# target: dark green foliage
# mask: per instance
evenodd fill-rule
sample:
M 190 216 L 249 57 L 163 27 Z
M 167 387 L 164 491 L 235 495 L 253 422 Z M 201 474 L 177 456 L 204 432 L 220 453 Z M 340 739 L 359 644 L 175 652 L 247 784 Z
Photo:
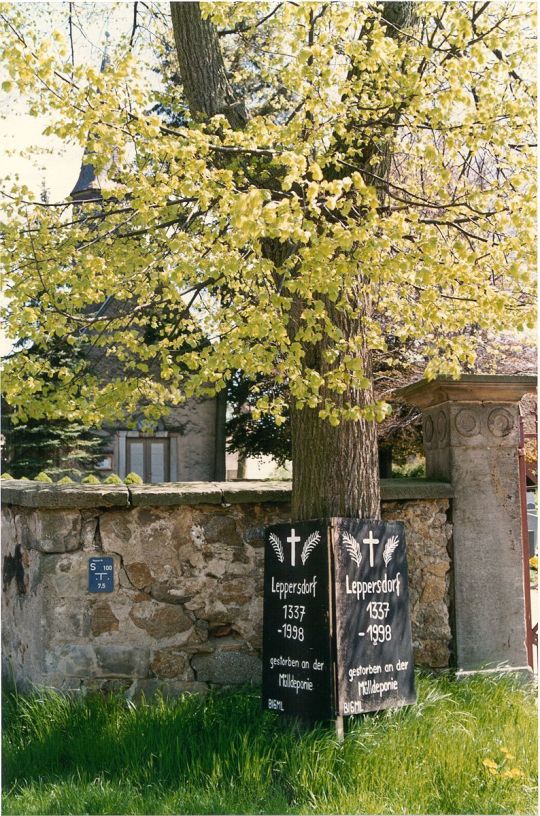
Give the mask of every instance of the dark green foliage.
M 54 476 L 63 476 L 70 465 L 76 465 L 79 470 L 92 470 L 103 457 L 104 439 L 95 432 L 80 424 L 57 420 L 45 420 L 29 419 L 26 423 L 17 425 L 12 422 L 8 409 L 4 411 L 2 427 L 5 440 L 5 446 L 3 452 L 4 465 L 15 478 L 25 476 L 33 478 L 42 471 Z
M 3 466 L 16 478 L 24 477 L 33 478 L 44 470 L 56 480 L 66 475 L 72 476 L 70 470 L 75 469 L 85 471 L 92 470 L 103 457 L 105 439 L 94 430 L 77 422 L 71 422 L 66 419 L 54 419 L 26 417 L 22 420 L 13 413 L 8 403 L 2 398 L 2 430 L 5 442 L 2 451 Z M 71 370 L 77 366 L 84 365 L 83 340 L 79 338 L 79 345 L 71 346 L 60 338 L 54 338 L 47 349 L 35 345 L 25 354 L 31 354 L 35 361 L 42 361 Z M 50 391 L 63 387 L 58 377 L 53 377 L 48 384 Z
M 272 456 L 280 467 L 291 458 L 291 431 L 288 409 L 285 424 L 277 425 L 271 415 L 263 415 L 258 419 L 254 419 L 252 412 L 261 394 L 266 394 L 272 399 L 286 395 L 284 387 L 262 377 L 255 383 L 245 378 L 239 371 L 228 383 L 227 398 L 233 414 L 226 424 L 227 448 L 228 452 L 238 452 L 242 458 L 259 458 L 265 456 Z
M 243 459 L 270 456 L 282 467 L 292 456 L 292 446 L 289 410 L 285 410 L 285 422 L 278 426 L 271 415 L 263 415 L 258 419 L 253 418 L 253 410 L 261 395 L 267 395 L 270 401 L 280 397 L 287 405 L 289 401 L 286 387 L 263 377 L 254 382 L 245 378 L 240 371 L 228 383 L 227 398 L 232 413 L 226 424 L 227 446 L 228 452 L 237 452 Z M 391 417 L 378 426 L 379 444 L 379 467 L 381 477 L 389 479 L 392 475 L 392 460 L 400 464 L 406 463 L 408 457 L 423 453 L 420 416 L 417 410 L 403 404 L 393 406 Z

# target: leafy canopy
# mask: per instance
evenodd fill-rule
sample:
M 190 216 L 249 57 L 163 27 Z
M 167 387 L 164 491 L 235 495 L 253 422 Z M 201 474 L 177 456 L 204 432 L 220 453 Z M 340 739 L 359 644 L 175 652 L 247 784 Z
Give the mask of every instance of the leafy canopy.
M 7 188 L 2 231 L 10 334 L 42 346 L 61 336 L 79 349 L 78 364 L 55 372 L 53 362 L 20 352 L 7 364 L 7 398 L 23 417 L 60 416 L 97 423 L 143 405 L 150 420 L 162 413 L 162 403 L 219 392 L 237 369 L 255 382 L 261 375 L 286 386 L 296 407 L 311 406 L 333 424 L 361 416 L 382 419 L 387 408 L 380 402 L 362 407 L 339 399 L 340 394 L 369 385 L 362 347 L 386 352 L 389 337 L 426 357 L 425 376 L 458 375 L 462 364 L 474 361 L 475 331 L 529 326 L 533 320 L 531 285 L 535 246 L 533 34 L 534 3 L 420 2 L 407 29 L 397 31 L 382 3 L 203 3 L 219 31 L 232 82 L 251 114 L 245 129 L 233 130 L 223 115 L 202 123 L 191 118 L 178 82 L 166 76 L 158 92 L 149 85 L 136 52 L 125 41 L 101 74 L 86 65 L 72 66 L 60 33 L 45 39 L 17 5 L 4 3 L 2 57 L 9 77 L 3 88 L 26 96 L 31 113 L 51 115 L 50 133 L 83 144 L 99 178 L 107 178 L 102 203 L 43 205 L 16 183 Z M 278 389 L 260 396 L 258 409 L 284 419 L 285 407 Z M 311 365 L 310 349 L 323 341 L 325 366 Z M 155 63 L 171 70 L 163 49 Z M 361 319 L 361 332 L 344 329 Z

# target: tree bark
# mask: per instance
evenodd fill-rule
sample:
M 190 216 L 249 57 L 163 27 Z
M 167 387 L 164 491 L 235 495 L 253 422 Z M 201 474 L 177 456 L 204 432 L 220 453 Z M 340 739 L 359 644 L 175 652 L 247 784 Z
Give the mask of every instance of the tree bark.
M 247 464 L 247 459 L 243 455 L 239 455 L 237 465 L 237 473 L 236 477 L 238 480 L 242 480 L 246 478 Z
M 193 117 L 200 120 L 219 114 L 225 115 L 232 128 L 239 129 L 244 127 L 248 120 L 244 100 L 237 98 L 228 78 L 216 30 L 211 21 L 202 17 L 199 2 L 171 2 L 171 13 L 175 40 L 184 92 Z
M 320 517 L 337 516 L 380 519 L 380 484 L 377 425 L 373 420 L 345 421 L 335 428 L 318 417 L 318 409 L 297 410 L 291 405 L 292 460 L 293 469 L 292 517 L 299 520 Z M 383 18 L 387 36 L 398 39 L 401 35 L 401 29 L 414 19 L 414 3 L 408 0 L 385 2 L 383 9 Z M 381 178 L 388 178 L 392 159 L 390 145 L 374 141 L 363 148 L 358 164 L 376 171 Z M 375 403 L 373 386 L 362 391 L 349 391 L 337 398 L 333 395 L 335 403 L 365 406 Z M 342 315 L 334 314 L 334 320 L 344 331 L 344 337 L 362 336 L 362 321 L 350 322 Z M 365 376 L 372 380 L 371 352 L 365 342 L 359 354 Z M 320 374 L 324 373 L 325 363 L 320 348 L 314 351 L 317 358 L 310 363 Z M 371 307 L 369 298 L 358 295 L 364 302 L 364 317 L 369 316 Z M 328 315 L 333 311 L 331 305 L 327 304 Z M 400 111 L 396 110 L 395 119 L 399 119 Z M 384 199 L 384 189 L 379 193 Z
M 293 448 L 293 476 L 292 517 L 297 520 L 337 516 L 357 518 L 380 518 L 380 491 L 379 484 L 376 423 L 363 420 L 355 422 L 347 421 L 336 427 L 330 426 L 328 422 L 319 418 L 317 409 L 304 409 L 300 411 L 293 408 L 291 412 Z M 359 392 L 357 401 L 365 398 L 365 393 Z

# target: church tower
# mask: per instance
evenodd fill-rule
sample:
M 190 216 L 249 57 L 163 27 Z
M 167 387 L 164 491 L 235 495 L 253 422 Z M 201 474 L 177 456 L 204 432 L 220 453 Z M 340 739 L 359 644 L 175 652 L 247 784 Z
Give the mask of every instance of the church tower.
M 108 439 L 103 460 L 99 469 L 104 477 L 114 472 L 123 479 L 129 472 L 136 472 L 145 482 L 156 483 L 175 481 L 221 481 L 225 479 L 225 422 L 226 400 L 224 393 L 213 399 L 191 399 L 180 405 L 168 409 L 164 406 L 163 415 L 151 433 L 144 433 L 140 422 L 135 430 L 128 427 L 129 419 L 101 429 Z M 84 218 L 84 208 L 88 207 L 93 212 L 99 211 L 103 197 L 103 191 L 111 188 L 114 184 L 110 177 L 110 172 L 115 163 L 114 155 L 103 170 L 96 172 L 94 161 L 95 151 L 86 147 L 83 153 L 79 175 L 69 197 L 75 210 Z M 114 307 L 115 300 L 113 294 L 98 308 L 101 315 Z M 107 47 L 101 65 L 101 73 L 110 63 Z

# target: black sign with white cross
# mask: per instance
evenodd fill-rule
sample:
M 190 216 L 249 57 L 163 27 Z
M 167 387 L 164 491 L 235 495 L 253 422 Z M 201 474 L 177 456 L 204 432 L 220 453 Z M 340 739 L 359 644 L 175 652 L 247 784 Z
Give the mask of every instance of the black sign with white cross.
M 335 698 L 330 626 L 330 556 L 327 521 L 310 521 L 287 525 L 275 525 L 266 529 L 264 597 L 263 654 L 263 708 L 313 722 L 330 720 L 335 716 L 334 703 Z
M 414 703 L 417 699 L 415 694 L 411 628 L 409 613 L 408 577 L 404 528 L 402 523 L 347 519 L 333 519 L 333 536 L 338 688 L 338 715 L 346 716 Z
M 415 703 L 415 696 L 411 629 L 408 602 L 408 578 L 404 529 L 401 523 L 339 518 L 333 518 L 271 526 L 266 530 L 263 641 L 263 708 L 312 722 L 321 721 Z

